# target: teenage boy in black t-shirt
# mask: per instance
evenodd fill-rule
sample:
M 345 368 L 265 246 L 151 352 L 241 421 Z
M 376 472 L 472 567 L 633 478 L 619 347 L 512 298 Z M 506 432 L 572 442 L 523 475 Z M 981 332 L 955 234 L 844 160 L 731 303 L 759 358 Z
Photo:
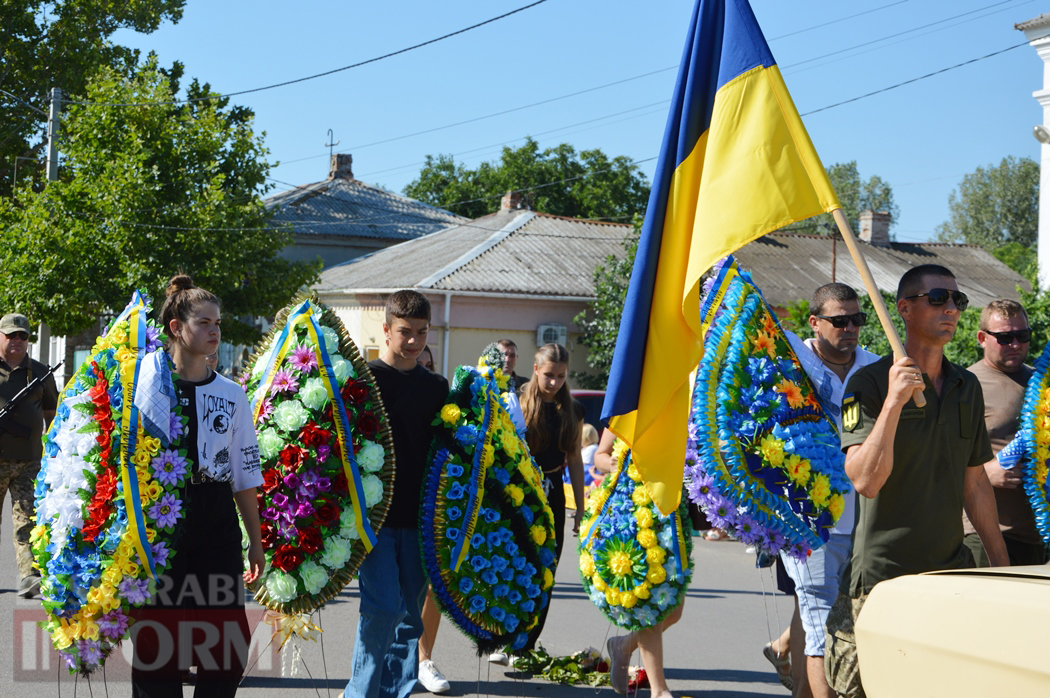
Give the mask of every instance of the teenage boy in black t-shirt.
M 369 363 L 385 407 L 393 436 L 396 464 L 393 500 L 375 546 L 359 569 L 360 615 L 352 663 L 352 675 L 345 689 L 346 698 L 408 697 L 416 683 L 418 666 L 417 643 L 422 633 L 421 611 L 426 596 L 427 578 L 420 557 L 418 523 L 422 482 L 428 465 L 427 456 L 435 432 L 432 423 L 449 396 L 447 379 L 418 365 L 416 358 L 426 345 L 431 315 L 430 303 L 421 293 L 402 289 L 387 299 L 384 331 L 387 343 L 379 358 Z

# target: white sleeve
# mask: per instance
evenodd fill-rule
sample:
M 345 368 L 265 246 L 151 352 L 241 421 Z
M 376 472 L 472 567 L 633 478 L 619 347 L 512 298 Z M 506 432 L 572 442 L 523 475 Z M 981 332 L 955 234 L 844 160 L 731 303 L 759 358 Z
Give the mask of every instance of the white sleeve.
M 251 407 L 244 392 L 236 384 L 231 382 L 237 405 L 234 417 L 230 445 L 231 469 L 233 478 L 232 489 L 236 492 L 261 486 L 263 482 L 257 437 L 251 414 Z

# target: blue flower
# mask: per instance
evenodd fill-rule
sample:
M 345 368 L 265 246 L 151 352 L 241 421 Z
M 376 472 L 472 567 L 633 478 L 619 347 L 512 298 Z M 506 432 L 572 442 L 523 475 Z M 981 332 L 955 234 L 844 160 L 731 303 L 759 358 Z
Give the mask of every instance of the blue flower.
M 458 542 L 462 537 L 463 533 L 461 529 L 455 528 L 448 528 L 446 531 L 446 537 L 454 542 Z
M 483 557 L 479 555 L 476 555 L 470 558 L 470 563 L 475 572 L 480 572 L 485 569 L 489 568 L 489 562 Z
M 509 564 L 506 558 L 498 555 L 494 555 L 490 561 L 493 568 L 496 572 L 500 572 L 507 568 Z
M 447 466 L 448 476 L 456 478 L 461 477 L 464 473 L 464 469 L 461 465 L 455 464 L 451 464 Z M 461 427 L 461 429 L 468 428 L 466 427 Z
M 481 595 L 475 595 L 470 598 L 470 610 L 477 613 L 484 611 L 487 606 L 486 600 Z
M 609 612 L 614 623 L 622 627 L 629 626 L 631 619 L 631 611 L 620 606 L 616 606 L 611 608 Z
M 525 567 L 524 573 L 530 576 L 534 576 L 538 573 L 536 569 L 531 563 L 527 563 Z
M 669 584 L 665 583 L 653 589 L 651 593 L 653 602 L 659 607 L 660 611 L 666 610 L 668 606 L 672 605 L 676 601 L 677 594 L 676 590 L 672 589 Z
M 671 550 L 674 545 L 673 530 L 668 526 L 663 528 L 657 536 L 660 546 L 667 550 Z
M 493 606 L 489 610 L 489 615 L 499 622 L 503 622 L 506 617 L 505 611 L 501 608 Z
M 498 482 L 505 487 L 510 482 L 511 476 L 509 472 L 500 467 L 490 468 L 490 471 Z
M 481 580 L 486 584 L 491 586 L 497 584 L 499 580 L 495 572 L 491 569 L 487 569 L 481 572 Z
M 457 520 L 463 516 L 462 511 L 459 507 L 453 506 L 446 509 L 446 518 L 453 521 Z
M 505 568 L 507 569 L 502 570 L 499 574 L 502 579 L 509 582 L 514 578 L 514 569 L 510 567 Z
M 501 598 L 509 595 L 509 588 L 506 584 L 501 584 L 494 587 L 492 593 L 494 598 Z
M 522 597 L 521 593 L 516 590 L 512 590 L 507 594 L 508 603 L 516 605 L 520 601 Z
M 507 528 L 501 528 L 499 532 L 503 543 L 510 543 L 513 539 L 513 533 Z M 515 548 L 515 552 L 510 554 L 516 554 L 516 545 Z
M 521 587 L 526 588 L 531 582 L 531 576 L 524 574 L 520 574 L 515 577 L 516 583 Z
M 555 561 L 555 557 L 554 553 L 547 548 L 543 548 L 540 553 L 541 563 L 544 567 L 551 567 Z
M 650 627 L 656 624 L 658 616 L 658 612 L 648 604 L 636 607 L 633 612 L 638 624 L 644 627 Z
M 532 613 L 535 608 L 535 602 L 531 600 L 526 600 L 519 605 L 519 607 L 523 612 L 528 613 Z
M 528 637 L 527 633 L 518 633 L 510 647 L 515 650 L 520 649 L 525 646 L 528 641 Z
M 498 532 L 489 532 L 486 537 L 487 542 L 491 548 L 498 548 L 501 543 L 501 538 Z
M 475 533 L 471 539 L 471 548 L 477 549 L 481 547 L 485 542 L 485 536 L 479 533 Z
M 481 513 L 484 520 L 488 523 L 493 524 L 498 522 L 501 518 L 499 512 L 493 509 L 489 508 L 484 508 Z
M 604 609 L 607 605 L 607 603 L 604 592 L 600 591 L 596 588 L 592 587 L 589 593 L 590 598 L 592 602 L 601 609 Z
M 519 510 L 526 523 L 530 525 L 534 522 L 534 515 L 530 507 L 524 506 L 519 508 Z
M 539 586 L 534 584 L 529 584 L 526 588 L 526 594 L 530 599 L 535 598 L 541 594 L 541 590 Z
M 462 499 L 465 495 L 466 491 L 464 487 L 458 483 L 454 483 L 447 493 L 446 497 L 449 499 Z
M 518 554 L 519 550 L 517 544 L 512 541 L 508 539 L 504 541 L 504 550 L 508 555 L 515 556 Z M 509 534 L 511 533 L 505 529 L 503 529 Z
M 503 622 L 504 627 L 508 633 L 514 632 L 518 626 L 520 622 L 518 618 L 512 615 L 507 615 Z
M 526 558 L 522 556 L 517 556 L 512 558 L 512 564 L 515 570 L 519 571 L 523 570 L 527 562 Z
M 457 441 L 466 446 L 472 445 L 477 438 L 478 432 L 477 428 L 472 425 L 463 425 L 458 428 L 455 433 L 455 437 Z M 460 473 L 462 475 L 462 469 Z
M 470 578 L 466 577 L 462 577 L 459 581 L 459 588 L 460 592 L 464 594 L 468 594 L 472 590 L 473 586 L 473 582 Z

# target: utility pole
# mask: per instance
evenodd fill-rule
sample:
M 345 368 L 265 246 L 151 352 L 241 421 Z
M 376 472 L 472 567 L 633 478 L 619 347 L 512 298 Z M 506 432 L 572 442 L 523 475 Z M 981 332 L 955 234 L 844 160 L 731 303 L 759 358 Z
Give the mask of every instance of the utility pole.
M 47 163 L 47 181 L 58 181 L 58 136 L 60 129 L 61 97 L 62 93 L 60 88 L 54 87 L 51 90 L 48 124 Z M 39 325 L 36 346 L 36 359 L 42 363 L 50 364 L 50 346 L 51 342 L 50 329 L 46 323 L 42 322 Z M 56 377 L 60 382 L 64 381 L 64 370 L 63 375 Z

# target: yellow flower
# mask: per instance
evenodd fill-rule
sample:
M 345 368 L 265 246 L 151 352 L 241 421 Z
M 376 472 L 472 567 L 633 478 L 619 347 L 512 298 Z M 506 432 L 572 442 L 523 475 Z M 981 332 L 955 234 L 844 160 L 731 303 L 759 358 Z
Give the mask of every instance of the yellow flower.
M 776 391 L 784 393 L 790 407 L 798 409 L 802 407 L 805 402 L 800 387 L 792 381 L 785 379 L 776 385 Z
M 154 543 L 157 534 L 155 530 L 147 526 L 145 530 L 145 534 L 147 539 L 149 543 Z
M 632 494 L 632 501 L 638 506 L 644 506 L 650 503 L 651 499 L 644 486 L 640 486 L 635 488 Z
M 627 475 L 635 482 L 641 482 L 641 475 L 633 461 L 627 470 Z
M 638 542 L 643 548 L 650 549 L 656 545 L 657 541 L 656 535 L 650 528 L 644 528 L 637 533 L 636 538 Z
M 505 491 L 512 501 L 515 507 L 521 506 L 524 498 L 524 491 L 517 485 L 510 484 L 505 487 Z
M 120 563 L 118 562 L 118 558 L 114 557 L 114 563 L 102 574 L 101 578 L 104 583 L 115 587 L 121 581 L 123 574 L 120 569 Z
M 776 349 L 775 342 L 771 336 L 763 332 L 759 332 L 752 343 L 751 350 L 752 353 L 758 353 L 764 350 L 772 359 L 776 359 Z
M 784 442 L 771 434 L 767 434 L 760 442 L 760 451 L 763 457 L 773 465 L 779 467 L 784 461 L 784 451 L 783 453 Z
M 146 450 L 153 454 L 160 450 L 161 443 L 159 439 L 148 435 L 141 436 L 140 442 Z
M 70 629 L 68 625 L 63 625 L 54 629 L 51 634 L 54 646 L 58 649 L 66 649 L 73 643 L 73 639 L 70 633 Z
M 1050 415 L 1050 401 L 1045 398 L 1037 402 L 1036 411 L 1036 415 L 1041 416 L 1045 416 Z
M 543 590 L 549 589 L 553 586 L 554 582 L 553 574 L 549 568 L 545 568 L 543 576 Z
M 115 353 L 115 357 L 118 362 L 122 363 L 136 360 L 138 351 L 127 346 L 123 346 Z
M 666 571 L 662 566 L 658 565 L 654 566 L 650 565 L 649 570 L 646 576 L 646 580 L 652 584 L 660 584 L 666 579 Z
M 633 593 L 638 599 L 643 600 L 647 600 L 650 596 L 650 587 L 648 583 L 644 583 L 634 588 Z
M 520 447 L 520 441 L 514 432 L 512 426 L 509 430 L 505 425 L 502 440 L 503 448 L 507 455 L 512 459 L 517 459 L 521 452 Z
M 647 561 L 650 566 L 661 565 L 664 563 L 666 556 L 666 552 L 661 547 L 651 547 L 646 550 L 646 557 Z
M 785 465 L 792 480 L 796 482 L 799 486 L 805 486 L 809 481 L 811 470 L 811 465 L 809 461 L 794 454 L 785 461 Z
M 823 474 L 818 474 L 812 478 L 813 480 L 809 495 L 810 500 L 818 507 L 827 507 L 829 498 L 831 495 L 830 484 L 830 480 L 828 476 Z
M 605 488 L 599 487 L 592 490 L 587 499 L 587 508 L 592 512 L 600 511 L 604 506 L 608 498 L 608 492 Z
M 45 526 L 41 525 L 36 525 L 31 531 L 30 538 L 30 542 L 34 543 L 39 540 L 47 534 L 47 530 Z
M 593 587 L 599 591 L 603 592 L 608 588 L 601 576 L 595 573 L 592 577 L 592 583 Z
M 495 459 L 495 449 L 491 443 L 486 443 L 483 448 L 482 459 L 482 467 L 488 467 L 492 465 Z
M 111 342 L 118 344 L 126 344 L 128 341 L 128 336 L 125 327 L 127 326 L 123 323 L 115 327 L 114 327 L 108 336 Z
M 440 414 L 442 420 L 448 424 L 455 425 L 461 417 L 461 411 L 457 404 L 447 404 L 442 407 Z
M 545 527 L 538 525 L 533 525 L 530 530 L 533 541 L 538 545 L 543 545 L 547 537 L 547 533 Z
M 607 603 L 612 606 L 620 605 L 621 600 L 620 596 L 620 592 L 615 589 L 611 588 L 607 588 L 604 592 Z
M 151 459 L 150 454 L 141 448 L 137 448 L 131 459 L 134 464 L 139 467 L 148 467 Z
M 651 510 L 648 507 L 636 509 L 634 514 L 639 527 L 646 529 L 651 528 L 654 522 L 654 518 Z
M 503 375 L 502 371 L 498 370 L 496 379 L 498 387 L 501 392 L 506 392 L 508 388 L 509 384 L 509 376 Z
M 844 497 L 840 494 L 835 494 L 830 497 L 828 508 L 834 520 L 838 521 L 841 517 L 844 510 L 845 502 Z
M 136 577 L 139 570 L 139 565 L 130 558 L 123 560 L 121 566 L 121 571 L 127 576 Z
M 160 498 L 164 490 L 163 486 L 155 480 L 151 480 L 147 486 L 147 492 L 150 500 L 155 501 Z
M 611 572 L 618 577 L 623 577 L 628 575 L 631 571 L 633 566 L 630 556 L 622 551 L 617 551 L 609 557 L 608 565 Z
M 620 601 L 622 606 L 628 609 L 633 608 L 637 604 L 638 598 L 633 592 L 629 591 L 620 592 Z
M 1041 462 L 1036 465 L 1036 471 L 1035 478 L 1037 482 L 1040 486 L 1044 485 L 1047 481 L 1048 471 L 1047 465 Z
M 589 552 L 583 551 L 580 555 L 580 568 L 581 574 L 587 577 L 591 577 L 595 571 L 595 567 L 593 559 Z

